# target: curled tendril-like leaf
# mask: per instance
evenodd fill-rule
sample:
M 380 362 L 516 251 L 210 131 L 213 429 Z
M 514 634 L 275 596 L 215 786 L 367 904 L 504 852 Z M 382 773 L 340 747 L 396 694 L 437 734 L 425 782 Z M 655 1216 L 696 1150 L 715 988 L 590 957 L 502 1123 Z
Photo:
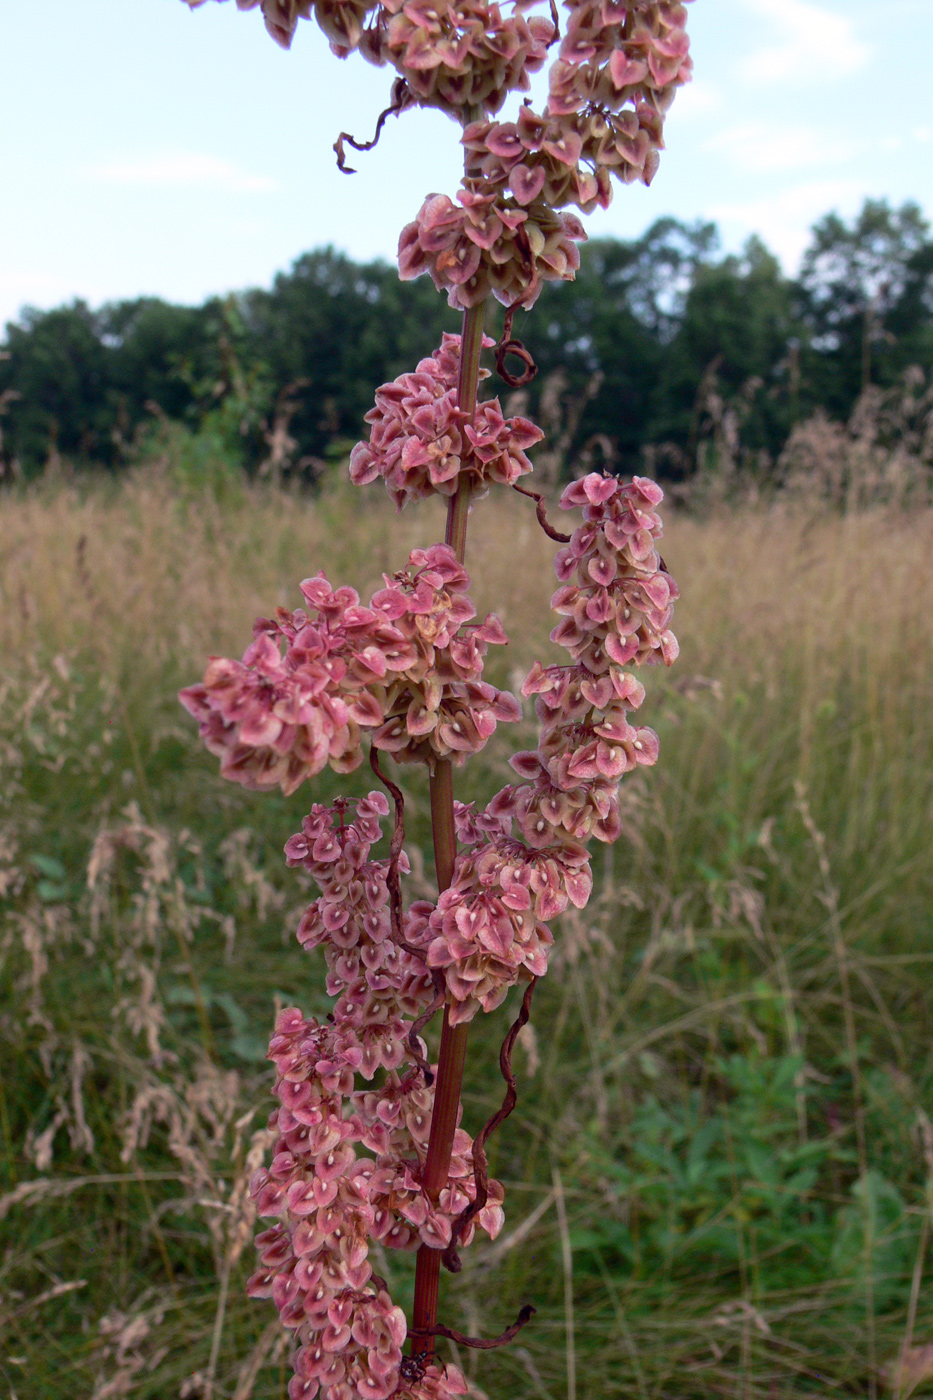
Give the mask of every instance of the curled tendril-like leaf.
M 474 1173 L 475 1197 L 463 1210 L 453 1223 L 450 1244 L 445 1252 L 445 1262 L 447 1253 L 451 1254 L 451 1266 L 456 1252 L 455 1247 L 470 1222 L 484 1207 L 488 1199 L 488 1162 L 485 1151 L 485 1143 L 498 1126 L 511 1114 L 517 1102 L 517 1089 L 511 1059 L 517 1036 L 529 1019 L 531 1002 L 538 979 L 533 977 L 526 988 L 518 1015 L 509 1029 L 501 1048 L 499 1060 L 501 1072 L 507 1086 L 502 1105 L 481 1129 L 474 1139 L 472 1151 Z
M 515 1322 L 496 1338 L 486 1339 L 470 1337 L 454 1329 L 438 1324 L 430 1328 L 410 1329 L 408 1336 L 417 1341 L 437 1336 L 445 1337 L 465 1347 L 477 1349 L 494 1349 L 508 1344 L 536 1313 L 537 1309 L 532 1304 L 525 1304 L 521 1309 Z
M 530 382 L 537 375 L 537 366 L 532 355 L 519 339 L 513 338 L 511 333 L 515 307 L 508 308 L 505 314 L 502 335 L 495 347 L 495 359 L 498 374 L 510 388 L 519 388 Z M 519 359 L 525 365 L 522 373 L 514 376 L 505 366 L 506 357 L 511 355 Z
M 513 482 L 513 489 L 536 502 L 536 513 L 539 524 L 549 538 L 561 543 L 568 543 L 572 537 L 555 529 L 547 520 L 545 503 L 542 495 L 528 490 Z
M 346 163 L 345 143 L 362 153 L 372 150 L 377 144 L 387 118 L 392 115 L 400 115 L 402 111 L 414 104 L 415 100 L 403 79 L 396 79 L 392 88 L 392 102 L 379 116 L 373 138 L 369 141 L 359 141 L 347 132 L 341 132 L 333 146 L 337 159 L 338 168 L 342 173 L 351 174 L 358 172 Z
M 498 343 L 495 349 L 496 366 L 498 374 L 510 388 L 519 388 L 531 382 L 537 374 L 537 366 L 532 355 L 518 339 L 510 339 Z M 519 359 L 525 367 L 520 374 L 515 375 L 505 367 L 505 359 L 509 355 Z
M 434 979 L 435 991 L 435 998 L 428 1007 L 416 1020 L 413 1024 L 407 1038 L 409 1052 L 424 1076 L 426 1087 L 433 1086 L 435 1076 L 421 1050 L 419 1037 L 422 1030 L 444 1005 L 446 998 L 446 988 L 441 974 L 435 971 L 432 975 Z

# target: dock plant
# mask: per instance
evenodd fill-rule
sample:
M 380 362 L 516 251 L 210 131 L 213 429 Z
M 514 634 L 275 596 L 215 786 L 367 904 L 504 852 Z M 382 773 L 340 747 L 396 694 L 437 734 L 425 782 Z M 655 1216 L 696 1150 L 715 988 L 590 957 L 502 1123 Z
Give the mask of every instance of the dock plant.
M 259 1265 L 248 1291 L 272 1299 L 296 1342 L 290 1400 L 435 1400 L 468 1393 L 462 1371 L 435 1355 L 438 1336 L 475 1348 L 506 1344 L 534 1314 L 530 1304 L 494 1339 L 467 1337 L 438 1320 L 441 1267 L 455 1272 L 477 1229 L 494 1239 L 504 1222 L 504 1187 L 489 1176 L 485 1143 L 517 1101 L 511 1054 L 554 943 L 554 923 L 569 906 L 584 909 L 592 889 L 589 846 L 621 836 L 618 789 L 626 774 L 658 760 L 658 737 L 639 720 L 646 690 L 631 668 L 677 658 L 670 615 L 678 591 L 659 553 L 661 489 L 647 478 L 590 473 L 565 487 L 558 506 L 575 517 L 568 534 L 555 529 L 542 498 L 522 485 L 542 429 L 478 394 L 490 350 L 502 381 L 516 388 L 534 375 L 534 357 L 512 333 L 514 312 L 531 310 L 545 281 L 573 278 L 585 234 L 578 214 L 610 205 L 614 181 L 650 183 L 658 164 L 664 115 L 690 70 L 684 5 L 663 0 L 564 0 L 563 13 L 520 0 L 504 10 L 479 0 L 260 0 L 268 33 L 288 48 L 301 19 L 316 19 L 337 58 L 353 53 L 396 71 L 384 119 L 418 106 L 439 108 L 458 124 L 465 174 L 456 198 L 431 193 L 399 239 L 399 276 L 429 275 L 464 321 L 410 371 L 377 388 L 367 438 L 350 455 L 350 477 L 361 488 L 381 478 L 398 509 L 435 494 L 447 500 L 446 539 L 414 549 L 366 603 L 353 588 L 318 573 L 300 582 L 301 605 L 258 620 L 242 660 L 211 657 L 202 681 L 180 693 L 226 778 L 250 788 L 293 792 L 328 767 L 343 774 L 369 763 L 377 785 L 366 797 L 314 804 L 284 848 L 287 865 L 308 871 L 320 891 L 296 928 L 302 947 L 323 949 L 333 1010 L 322 1022 L 290 1006 L 278 1014 L 268 1053 L 276 1069 L 273 1156 L 251 1181 L 256 1211 L 271 1222 L 258 1236 Z M 521 720 L 521 702 L 484 679 L 486 651 L 509 640 L 496 614 L 478 620 L 465 561 L 468 525 L 475 503 L 499 489 L 530 496 L 542 528 L 556 541 L 555 660 L 534 663 L 521 688 L 538 719 L 537 747 L 512 755 L 512 780 L 481 805 L 455 799 L 454 771 L 483 749 L 499 725 Z M 500 1110 L 473 1134 L 462 1125 L 461 1088 L 470 1023 L 500 1008 L 516 989 L 500 1056 L 505 1092 Z M 429 778 L 437 898 L 406 900 L 405 801 L 393 764 L 422 764 Z M 405 1315 L 374 1268 L 373 1246 L 418 1252 L 412 1317 Z M 512 119 L 498 115 L 510 93 L 523 93 L 554 52 L 540 114 L 525 97 Z M 342 133 L 335 146 L 339 164 L 375 144 Z M 491 298 L 506 307 L 500 339 L 483 334 Z M 436 1062 L 423 1037 L 434 1016 L 442 1021 Z M 372 854 L 387 834 L 387 854 Z

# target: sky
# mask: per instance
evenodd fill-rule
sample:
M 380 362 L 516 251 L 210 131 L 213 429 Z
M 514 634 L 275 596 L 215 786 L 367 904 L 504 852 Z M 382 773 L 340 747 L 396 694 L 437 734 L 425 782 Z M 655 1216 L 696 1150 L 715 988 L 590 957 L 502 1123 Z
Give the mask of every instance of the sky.
M 305 251 L 330 244 L 358 259 L 394 259 L 399 229 L 413 218 L 428 192 L 456 193 L 461 162 L 456 126 L 440 113 L 414 112 L 388 122 L 377 150 L 359 157 L 353 177 L 338 173 L 331 145 L 342 130 L 367 138 L 386 100 L 393 74 L 359 59 L 336 60 L 316 24 L 301 21 L 291 52 L 267 39 L 259 12 L 211 1 L 194 10 L 176 0 L 0 0 L 0 327 L 27 305 L 48 308 L 79 297 L 93 305 L 147 294 L 194 304 L 215 293 L 268 284 Z M 736 251 L 755 233 L 795 272 L 813 222 L 832 209 L 851 219 L 867 197 L 916 202 L 933 218 L 933 90 L 928 73 L 933 37 L 932 0 L 695 0 L 688 15 L 696 79 L 679 93 L 666 123 L 666 150 L 652 187 L 618 185 L 612 206 L 585 219 L 589 235 L 634 238 L 662 215 L 717 222 L 725 251 Z

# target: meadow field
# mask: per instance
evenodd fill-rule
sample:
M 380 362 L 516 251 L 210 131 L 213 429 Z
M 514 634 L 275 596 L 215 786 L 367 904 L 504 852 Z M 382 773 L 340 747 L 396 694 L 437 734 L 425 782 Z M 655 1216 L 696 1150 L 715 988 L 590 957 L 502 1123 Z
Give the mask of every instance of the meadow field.
M 683 593 L 674 624 L 683 649 L 676 667 L 646 671 L 644 720 L 661 734 L 660 764 L 625 780 L 625 839 L 594 854 L 597 893 L 584 915 L 562 919 L 552 966 L 517 1056 L 520 1108 L 491 1144 L 491 1168 L 506 1184 L 507 1225 L 499 1239 L 465 1252 L 463 1274 L 444 1282 L 442 1320 L 471 1334 L 496 1335 L 528 1300 L 539 1312 L 510 1348 L 459 1355 L 478 1400 L 753 1400 L 932 1393 L 933 1263 L 928 1259 L 933 1201 L 933 568 L 933 511 L 807 509 L 775 502 L 670 514 L 662 552 Z M 204 489 L 163 460 L 112 479 L 53 480 L 0 495 L 0 763 L 4 801 L 0 826 L 0 1395 L 6 1400 L 284 1399 L 291 1367 L 272 1305 L 243 1297 L 253 1260 L 247 1179 L 267 1148 L 272 1070 L 263 1055 L 277 1004 L 326 1015 L 321 960 L 301 951 L 292 933 L 312 889 L 281 857 L 309 802 L 372 787 L 369 771 L 322 779 L 287 799 L 223 784 L 175 696 L 213 653 L 240 655 L 255 616 L 298 603 L 297 581 L 319 570 L 366 593 L 415 546 L 443 537 L 442 514 L 426 506 L 396 515 L 375 486 L 360 494 L 336 479 L 310 494 L 253 486 L 221 473 Z M 491 660 L 490 679 L 517 688 L 532 659 L 548 656 L 553 545 L 537 528 L 531 502 L 497 495 L 476 505 L 466 553 L 478 608 L 498 611 L 513 642 Z M 496 1061 L 505 1015 L 474 1023 L 464 1120 L 474 1131 L 502 1097 Z M 487 799 L 507 778 L 507 754 L 534 741 L 532 722 L 503 729 L 458 779 L 458 797 Z M 426 782 L 406 768 L 412 898 L 429 893 L 431 869 Z M 401 1303 L 410 1301 L 413 1257 L 387 1254 L 378 1265 Z

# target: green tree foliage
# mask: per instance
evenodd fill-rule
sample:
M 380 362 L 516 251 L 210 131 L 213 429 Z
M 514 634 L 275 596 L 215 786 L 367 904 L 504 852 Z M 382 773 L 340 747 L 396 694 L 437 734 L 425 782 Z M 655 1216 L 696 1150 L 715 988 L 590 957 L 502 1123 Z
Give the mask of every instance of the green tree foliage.
M 531 315 L 516 315 L 513 330 L 533 354 L 541 372 L 528 391 L 529 412 L 563 414 L 562 464 L 590 447 L 616 469 L 639 470 L 647 446 L 663 450 L 663 474 L 685 476 L 735 435 L 764 462 L 774 461 L 794 424 L 820 404 L 836 419 L 846 419 L 865 385 L 893 385 L 908 366 L 933 367 L 933 239 L 918 206 L 869 201 L 851 223 L 832 213 L 815 225 L 798 281 L 788 279 L 762 241 L 753 237 L 739 255 L 720 255 L 715 225 L 660 219 L 638 240 L 595 240 L 585 247 L 577 280 L 565 288 L 546 287 Z M 412 367 L 460 323 L 427 279 L 401 284 L 394 268 L 378 260 L 362 265 L 329 247 L 303 256 L 267 290 L 252 290 L 189 308 L 150 298 L 114 303 L 94 311 L 81 301 L 47 312 L 27 309 L 8 329 L 0 359 L 1 463 L 35 475 L 53 453 L 117 468 L 128 459 L 137 436 L 157 415 L 184 426 L 207 455 L 219 451 L 252 471 L 289 470 L 312 476 L 361 436 L 374 385 Z M 494 379 L 489 386 L 505 396 L 507 387 Z
M 0 362 L 0 390 L 10 394 L 4 428 L 6 453 L 17 457 L 27 472 L 37 470 L 55 451 L 75 460 L 111 464 L 119 459 L 128 440 L 154 408 L 172 418 L 182 418 L 191 407 L 192 393 L 177 369 L 192 346 L 204 341 L 205 309 L 174 306 L 152 297 L 107 305 L 95 313 L 82 301 L 46 312 L 27 308 L 19 322 L 7 325 L 6 358 Z
M 598 386 L 581 417 L 573 447 L 579 450 L 586 441 L 600 435 L 613 442 L 620 465 L 637 465 L 642 445 L 650 439 L 652 419 L 656 415 L 655 392 L 663 377 L 665 363 L 682 322 L 690 288 L 715 251 L 717 235 L 713 224 L 685 225 L 671 218 L 659 219 L 638 241 L 598 240 L 584 248 L 581 269 L 571 287 L 547 285 L 529 320 L 525 338 L 540 368 L 538 394 L 550 373 L 562 364 L 567 373 L 570 398 L 584 393 L 598 376 Z
M 808 328 L 807 370 L 815 396 L 835 415 L 844 415 L 858 393 L 872 383 L 888 386 L 913 362 L 930 363 L 933 304 L 933 244 L 930 240 L 930 227 L 917 205 L 909 202 L 894 211 L 884 200 L 868 200 L 850 225 L 833 212 L 816 224 L 800 270 L 801 310 Z
M 252 291 L 243 298 L 250 345 L 255 358 L 263 363 L 276 387 L 298 386 L 298 406 L 289 428 L 305 452 L 321 455 L 334 438 L 354 442 L 360 437 L 363 416 L 372 406 L 373 386 L 409 368 L 439 343 L 442 330 L 457 330 L 460 319 L 425 281 L 401 285 L 395 269 L 378 261 L 361 266 L 330 248 L 302 255 L 289 273 L 277 276 L 270 292 Z
M 804 329 L 795 315 L 793 285 L 784 277 L 775 258 L 758 238 L 750 238 L 741 255 L 698 266 L 685 297 L 682 313 L 662 365 L 655 397 L 655 411 L 649 426 L 649 440 L 671 442 L 681 449 L 685 463 L 693 463 L 699 438 L 724 404 L 731 403 L 740 421 L 744 445 L 776 456 L 799 409 L 793 371 L 793 351 Z
M 56 450 L 78 458 L 109 451 L 109 425 L 106 403 L 108 381 L 106 349 L 101 340 L 98 317 L 80 300 L 49 312 L 26 310 L 19 323 L 8 326 L 6 347 L 10 356 L 0 364 L 3 379 L 2 388 L 14 392 L 5 433 L 7 448 L 28 464 L 44 461 Z
M 109 402 L 128 426 L 138 424 L 154 405 L 169 417 L 182 419 L 193 402 L 190 386 L 178 371 L 193 346 L 204 340 L 210 308 L 192 308 L 173 305 L 156 298 L 141 298 L 137 300 L 110 304 L 99 314 L 100 338 L 108 350 Z

